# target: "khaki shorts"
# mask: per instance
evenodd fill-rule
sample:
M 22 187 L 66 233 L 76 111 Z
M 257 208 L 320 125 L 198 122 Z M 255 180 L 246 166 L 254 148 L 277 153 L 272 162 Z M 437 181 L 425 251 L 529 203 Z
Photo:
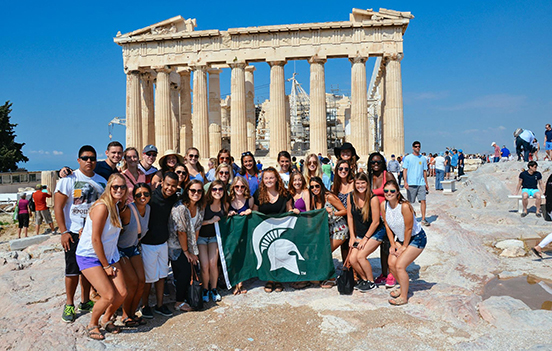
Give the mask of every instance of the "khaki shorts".
M 39 211 L 36 211 L 36 225 L 40 225 L 42 222 L 43 219 L 45 223 L 49 224 L 53 223 L 49 209 L 45 210 Z

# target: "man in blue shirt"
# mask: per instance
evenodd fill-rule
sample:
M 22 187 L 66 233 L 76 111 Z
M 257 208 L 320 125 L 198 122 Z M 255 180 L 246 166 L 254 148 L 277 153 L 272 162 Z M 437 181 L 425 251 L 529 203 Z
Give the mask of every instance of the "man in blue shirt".
M 503 145 L 503 148 L 501 150 L 501 156 L 502 160 L 507 161 L 510 155 L 510 152 L 508 148 L 507 149 L 505 145 Z
M 422 221 L 421 223 L 426 226 L 430 225 L 426 218 L 426 195 L 428 192 L 429 188 L 427 180 L 427 159 L 420 154 L 421 144 L 419 141 L 415 141 L 412 145 L 412 154 L 406 156 L 403 161 L 403 177 L 405 181 L 405 187 L 407 190 L 407 197 L 409 202 L 414 203 L 416 198 L 420 201 L 421 207 Z
M 552 160 L 552 128 L 550 124 L 547 124 L 545 127 L 545 149 L 549 160 Z

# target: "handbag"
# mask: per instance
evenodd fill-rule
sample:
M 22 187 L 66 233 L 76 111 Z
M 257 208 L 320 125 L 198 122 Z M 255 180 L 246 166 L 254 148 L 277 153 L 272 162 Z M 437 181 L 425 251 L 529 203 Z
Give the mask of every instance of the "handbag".
M 352 295 L 354 288 L 355 283 L 353 269 L 350 265 L 349 261 L 349 257 L 351 253 L 351 250 L 349 250 L 349 253 L 343 265 L 342 271 L 340 275 L 336 279 L 338 291 L 341 295 Z
M 203 288 L 198 276 L 196 267 L 192 265 L 191 269 L 192 273 L 190 282 L 190 286 L 188 290 L 188 302 L 191 307 L 195 310 L 203 310 Z

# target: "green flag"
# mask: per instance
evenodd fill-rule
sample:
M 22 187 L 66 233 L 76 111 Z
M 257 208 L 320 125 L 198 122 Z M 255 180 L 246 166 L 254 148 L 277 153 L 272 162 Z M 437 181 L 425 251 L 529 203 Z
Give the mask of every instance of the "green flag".
M 216 230 L 222 267 L 228 288 L 248 279 L 257 277 L 261 280 L 282 282 L 313 281 L 329 279 L 334 275 L 334 268 L 329 237 L 328 216 L 325 209 L 302 213 L 298 215 L 289 213 L 272 216 L 264 215 L 256 211 L 247 216 L 236 215 L 219 221 Z

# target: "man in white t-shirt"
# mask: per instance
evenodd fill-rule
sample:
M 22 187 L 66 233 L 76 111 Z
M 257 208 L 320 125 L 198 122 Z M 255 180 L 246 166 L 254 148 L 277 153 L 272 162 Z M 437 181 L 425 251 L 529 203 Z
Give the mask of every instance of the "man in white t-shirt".
M 81 230 L 84 226 L 84 222 L 90 207 L 100 196 L 103 192 L 107 182 L 104 178 L 94 173 L 97 161 L 96 149 L 89 145 L 84 145 L 79 151 L 79 169 L 58 181 L 54 196 L 54 209 L 56 218 L 61 235 L 61 242 L 65 252 L 65 272 L 66 302 L 62 316 L 63 322 L 73 322 L 76 317 L 74 302 L 74 295 L 76 291 L 81 273 L 77 264 L 75 255 Z M 93 302 L 89 299 L 90 289 L 90 284 L 82 275 L 81 280 L 81 302 L 77 310 L 87 312 L 92 310 Z
M 435 172 L 436 177 L 435 184 L 435 189 L 438 190 L 443 190 L 442 184 L 440 183 L 444 180 L 445 172 L 445 158 L 441 152 L 437 157 L 435 157 Z

